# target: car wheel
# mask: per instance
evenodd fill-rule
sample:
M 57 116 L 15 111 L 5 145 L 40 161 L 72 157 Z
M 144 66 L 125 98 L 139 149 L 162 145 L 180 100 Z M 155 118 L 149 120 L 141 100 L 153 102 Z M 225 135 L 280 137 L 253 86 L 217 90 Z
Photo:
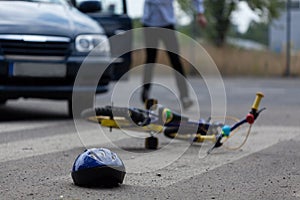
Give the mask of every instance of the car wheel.
M 0 105 L 5 105 L 7 101 L 8 100 L 4 98 L 0 98 Z

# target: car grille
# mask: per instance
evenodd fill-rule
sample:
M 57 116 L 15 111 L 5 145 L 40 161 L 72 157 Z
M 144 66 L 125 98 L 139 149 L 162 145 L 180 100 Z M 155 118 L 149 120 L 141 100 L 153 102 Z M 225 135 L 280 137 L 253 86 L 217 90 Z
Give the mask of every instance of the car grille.
M 26 59 L 30 59 L 32 60 L 41 58 L 46 59 L 62 60 L 66 58 L 70 53 L 70 39 L 65 37 L 38 36 L 18 35 L 0 35 L 0 46 L 2 53 L 6 58 Z

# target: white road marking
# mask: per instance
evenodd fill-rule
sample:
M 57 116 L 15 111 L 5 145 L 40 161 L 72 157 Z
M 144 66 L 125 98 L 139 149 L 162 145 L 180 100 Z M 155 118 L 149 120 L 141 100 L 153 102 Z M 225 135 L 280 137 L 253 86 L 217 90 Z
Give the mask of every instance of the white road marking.
M 263 127 L 255 127 L 252 134 L 242 151 L 228 151 L 221 149 L 207 157 L 203 158 L 199 157 L 200 146 L 194 146 L 189 149 L 187 153 L 181 156 L 183 152 L 179 151 L 186 148 L 187 143 L 182 141 L 173 143 L 158 151 L 147 153 L 132 154 L 129 152 L 120 152 L 119 156 L 123 159 L 125 165 L 127 170 L 127 175 L 124 183 L 130 185 L 161 187 L 165 187 L 208 171 L 237 160 L 254 153 L 262 150 L 283 141 L 293 139 L 297 140 L 300 136 L 299 127 L 272 127 L 267 126 Z M 0 162 L 4 162 L 41 155 L 69 150 L 78 147 L 82 147 L 78 136 L 75 132 L 74 134 L 57 135 L 41 138 L 37 138 L 30 140 L 17 141 L 0 145 Z M 130 137 L 114 129 L 108 139 L 104 133 L 98 130 L 81 132 L 80 136 L 84 138 L 85 144 L 91 146 L 98 146 L 113 141 L 120 140 Z M 52 177 L 55 179 L 70 179 L 69 175 L 61 177 Z M 157 176 L 157 173 L 161 173 L 161 177 Z
M 0 134 L 5 132 L 5 133 L 9 132 L 13 132 L 25 130 L 31 130 L 39 128 L 47 127 L 52 126 L 57 126 L 57 125 L 65 123 L 66 122 L 59 122 L 55 121 L 51 122 L 47 121 L 41 122 L 29 122 L 31 123 L 25 122 L 17 122 L 14 121 L 10 122 L 0 123 Z
M 300 135 L 299 127 L 257 127 L 253 129 L 253 133 L 247 142 L 242 151 L 231 151 L 220 149 L 212 154 L 204 158 L 200 158 L 199 155 L 200 148 L 198 149 L 193 147 L 192 153 L 186 154 L 179 158 L 173 163 L 157 171 L 147 173 L 141 181 L 140 174 L 136 173 L 128 174 L 125 183 L 130 185 L 149 186 L 165 187 L 181 181 L 206 172 L 240 159 L 254 153 L 258 152 L 282 141 L 293 139 L 297 140 Z M 177 149 L 178 145 L 170 148 L 170 151 L 163 151 L 160 156 L 156 156 L 157 160 L 141 157 L 124 162 L 127 169 L 135 169 L 135 172 L 143 171 L 145 170 L 141 168 L 158 165 L 172 155 L 173 151 Z M 161 177 L 157 177 L 157 173 L 161 173 Z M 148 164 L 146 165 L 141 164 L 146 162 Z M 147 162 L 149 160 L 157 162 Z
M 0 144 L 0 162 L 4 162 L 14 160 L 36 156 L 64 151 L 79 147 L 90 146 L 98 146 L 107 143 L 111 141 L 118 140 L 128 137 L 128 136 L 121 133 L 116 133 L 112 134 L 108 139 L 104 133 L 97 129 L 93 130 L 81 132 L 80 136 L 84 139 L 84 145 L 81 142 L 79 137 L 77 133 L 71 134 L 64 134 L 39 138 L 30 139 L 26 140 L 10 142 L 5 144 Z

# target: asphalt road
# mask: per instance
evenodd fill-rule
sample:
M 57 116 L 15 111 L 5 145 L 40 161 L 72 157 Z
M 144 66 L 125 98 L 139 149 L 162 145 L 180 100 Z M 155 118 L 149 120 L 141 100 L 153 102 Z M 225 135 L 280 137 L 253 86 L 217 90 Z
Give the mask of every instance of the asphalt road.
M 181 141 L 172 141 L 159 134 L 160 147 L 156 152 L 144 149 L 144 139 L 148 134 L 126 131 L 101 129 L 98 125 L 78 120 L 75 127 L 74 120 L 67 118 L 67 107 L 65 102 L 33 100 L 25 100 L 11 101 L 0 107 L 0 199 L 300 199 L 300 133 L 299 129 L 300 115 L 300 89 L 299 79 L 261 78 L 224 78 L 226 97 L 223 96 L 222 87 L 218 85 L 211 86 L 217 94 L 213 97 L 219 99 L 218 104 L 213 100 L 204 81 L 198 78 L 189 78 L 199 103 L 183 113 L 195 119 L 200 116 L 204 118 L 214 114 L 226 110 L 226 114 L 238 117 L 244 116 L 249 110 L 256 92 L 261 90 L 265 95 L 261 105 L 268 108 L 261 116 L 253 128 L 249 139 L 244 147 L 237 151 L 232 151 L 222 148 L 205 157 L 205 151 L 210 145 L 194 145 Z M 127 171 L 124 184 L 116 188 L 81 188 L 74 185 L 71 178 L 70 172 L 75 159 L 86 147 L 106 147 L 116 152 L 124 161 Z M 110 93 L 97 96 L 96 106 L 111 104 L 123 106 L 129 105 L 141 107 L 138 85 L 141 81 L 139 76 L 133 75 L 129 81 L 112 85 Z M 180 109 L 178 102 L 170 90 L 177 91 L 173 76 L 159 76 L 154 80 L 163 87 L 156 86 L 152 93 L 153 97 L 158 98 L 160 103 L 176 110 Z M 246 128 L 240 131 L 245 132 Z

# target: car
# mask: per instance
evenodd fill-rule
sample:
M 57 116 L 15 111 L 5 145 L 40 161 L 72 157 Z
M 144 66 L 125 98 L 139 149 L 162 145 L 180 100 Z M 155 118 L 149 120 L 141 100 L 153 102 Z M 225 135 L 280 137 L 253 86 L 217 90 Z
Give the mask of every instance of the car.
M 7 100 L 21 98 L 38 98 L 62 100 L 68 100 L 68 113 L 72 117 L 72 93 L 75 78 L 80 67 L 83 62 L 92 49 L 101 46 L 101 48 L 96 49 L 95 59 L 90 62 L 96 67 L 105 67 L 111 63 L 111 51 L 109 43 L 103 41 L 107 41 L 107 33 L 100 24 L 85 13 L 94 13 L 101 12 L 102 5 L 100 1 L 86 1 L 80 2 L 74 7 L 70 1 L 60 0 L 29 0 L 7 1 L 0 1 L 0 103 L 4 105 Z M 96 94 L 108 92 L 108 86 L 111 79 L 113 67 L 109 67 L 105 72 L 101 78 L 96 88 Z M 88 58 L 85 62 L 89 62 Z
M 86 4 L 91 4 L 90 0 L 73 0 L 73 5 L 99 23 L 104 29 L 107 37 L 110 38 L 110 42 L 112 57 L 119 59 L 110 65 L 111 78 L 114 81 L 121 79 L 122 80 L 127 80 L 128 77 L 126 73 L 129 71 L 131 64 L 132 32 L 130 31 L 133 27 L 132 20 L 129 16 L 127 10 L 127 0 L 93 0 L 100 3 L 99 4 L 101 8 L 93 12 L 88 11 L 88 13 L 84 8 L 88 5 Z M 124 50 L 127 53 L 123 53 Z

